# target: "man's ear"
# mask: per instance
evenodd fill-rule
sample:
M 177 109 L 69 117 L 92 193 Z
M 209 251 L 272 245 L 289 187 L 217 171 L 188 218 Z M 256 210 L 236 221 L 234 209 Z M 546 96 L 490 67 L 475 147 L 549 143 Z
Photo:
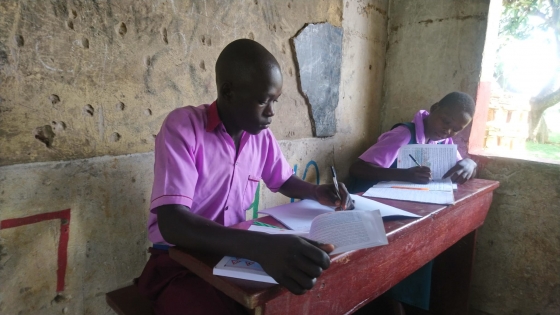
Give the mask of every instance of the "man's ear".
M 233 91 L 231 82 L 224 82 L 220 87 L 220 96 L 225 100 L 229 102 L 232 100 L 233 95 Z

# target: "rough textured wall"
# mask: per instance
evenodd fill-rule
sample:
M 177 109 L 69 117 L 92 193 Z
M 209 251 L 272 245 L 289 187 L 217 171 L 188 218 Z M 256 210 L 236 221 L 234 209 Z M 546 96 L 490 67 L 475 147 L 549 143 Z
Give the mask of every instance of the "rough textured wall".
M 279 139 L 295 139 L 311 136 L 311 128 L 304 99 L 297 91 L 294 62 L 289 40 L 306 23 L 327 21 L 336 26 L 341 26 L 342 3 L 338 0 L 296 1 L 82 1 L 19 1 L 13 0 L 0 3 L 0 98 L 0 165 L 37 161 L 64 160 L 96 156 L 152 151 L 154 137 L 167 113 L 177 107 L 211 102 L 216 98 L 214 68 L 216 57 L 226 44 L 237 38 L 252 38 L 263 44 L 277 57 L 286 77 L 283 92 L 282 107 L 276 118 L 277 123 L 272 128 Z M 278 126 L 291 125 L 289 132 Z
M 553 315 L 560 314 L 560 165 L 501 158 L 493 158 L 484 162 L 486 164 L 479 176 L 486 179 L 500 180 L 500 187 L 494 192 L 494 200 L 485 223 L 478 236 L 474 279 L 472 289 L 472 308 L 481 311 L 485 314 L 530 314 Z
M 382 131 L 386 131 L 395 123 L 411 120 L 414 113 L 420 109 L 427 109 L 448 93 L 457 90 L 465 92 L 475 97 L 481 71 L 481 63 L 489 4 L 489 0 L 462 1 L 454 0 L 407 1 L 391 1 L 388 31 L 387 62 L 385 75 Z M 466 149 L 465 144 L 469 130 L 465 130 L 457 138 L 462 154 Z
M 119 157 L 104 157 L 65 162 L 47 162 L 0 167 L 0 220 L 2 227 L 0 231 L 0 281 L 2 288 L 0 299 L 0 314 L 106 314 L 105 292 L 130 284 L 132 279 L 139 275 L 147 258 L 146 249 L 148 245 L 146 227 L 151 184 L 153 179 L 153 153 Z M 66 246 L 60 241 L 61 219 L 43 220 L 12 228 L 4 228 L 6 220 L 60 211 L 70 209 L 68 242 Z M 59 247 L 66 248 L 67 267 L 61 278 L 56 271 L 61 267 Z M 57 284 L 64 281 L 63 291 L 57 294 Z
M 21 226 L 0 229 L 0 283 L 4 284 L 0 298 L 0 314 L 110 314 L 103 293 L 130 284 L 145 264 L 147 242 L 145 229 L 153 169 L 153 138 L 166 114 L 175 107 L 210 102 L 215 98 L 213 66 L 219 52 L 228 42 L 241 37 L 253 38 L 262 43 L 278 58 L 284 72 L 284 89 L 272 127 L 284 153 L 298 175 L 311 182 L 331 182 L 328 167 L 334 163 L 343 178 L 350 164 L 378 135 L 384 67 L 388 0 L 342 2 L 333 0 L 283 1 L 14 1 L 0 2 L 0 165 L 0 205 L 0 222 L 20 222 Z M 307 23 L 327 21 L 344 28 L 340 100 L 336 110 L 338 131 L 333 138 L 312 138 L 307 106 L 298 91 L 293 56 L 288 40 Z M 263 188 L 257 201 L 260 208 L 290 201 Z M 58 294 L 60 257 L 66 257 L 68 265 L 62 276 L 65 288 Z M 59 211 L 70 208 L 70 219 L 58 218 Z M 69 229 L 67 247 L 62 241 L 65 229 Z M 36 215 L 31 222 L 21 218 Z M 52 146 L 47 148 L 36 136 Z
M 479 233 L 471 299 L 472 312 L 481 315 L 532 314 L 560 314 L 560 254 L 560 190 L 560 166 L 528 161 L 500 158 L 481 159 L 479 177 L 500 181 L 501 186 L 495 193 L 493 203 L 486 221 Z M 388 129 L 393 123 L 409 120 L 416 110 L 428 107 L 451 90 L 462 90 L 475 96 L 482 71 L 481 67 L 489 5 L 489 1 L 412 1 L 391 1 L 389 13 L 387 63 L 384 83 L 383 130 Z M 465 148 L 471 130 L 464 130 L 456 140 Z

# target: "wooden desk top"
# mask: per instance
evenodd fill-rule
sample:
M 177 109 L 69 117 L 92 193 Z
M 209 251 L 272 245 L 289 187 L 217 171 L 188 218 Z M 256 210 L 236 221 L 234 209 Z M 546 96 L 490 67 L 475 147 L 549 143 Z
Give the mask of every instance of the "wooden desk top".
M 343 253 L 331 257 L 331 267 L 321 275 L 313 289 L 301 296 L 294 295 L 279 285 L 270 284 L 212 275 L 212 269 L 223 256 L 189 252 L 176 248 L 170 248 L 170 256 L 226 294 L 246 307 L 252 309 L 267 304 L 288 305 L 276 308 L 278 315 L 302 311 L 293 307 L 313 304 L 313 313 L 319 314 L 334 313 L 345 313 L 354 309 L 383 293 L 410 274 L 428 262 L 463 237 L 483 224 L 492 199 L 492 191 L 499 186 L 499 182 L 479 179 L 474 179 L 459 187 L 455 194 L 456 203 L 451 206 L 428 204 L 376 198 L 371 198 L 384 203 L 422 216 L 422 218 L 395 220 L 384 222 L 389 245 Z M 257 221 L 283 226 L 272 217 L 262 217 Z M 252 221 L 237 224 L 235 228 L 248 229 Z M 335 306 L 329 298 L 334 296 L 339 300 Z

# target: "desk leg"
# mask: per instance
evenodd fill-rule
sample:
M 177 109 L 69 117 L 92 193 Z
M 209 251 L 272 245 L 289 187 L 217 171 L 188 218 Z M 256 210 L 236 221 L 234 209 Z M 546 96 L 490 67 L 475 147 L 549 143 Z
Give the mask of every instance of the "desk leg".
M 435 258 L 433 267 L 430 308 L 430 314 L 447 315 L 447 314 L 468 315 L 469 303 L 469 294 L 471 282 L 474 259 L 477 230 L 474 230 Z

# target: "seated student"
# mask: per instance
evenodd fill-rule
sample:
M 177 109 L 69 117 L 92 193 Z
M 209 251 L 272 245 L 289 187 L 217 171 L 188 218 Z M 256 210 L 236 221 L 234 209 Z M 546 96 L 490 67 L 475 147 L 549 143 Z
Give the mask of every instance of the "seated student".
M 399 148 L 408 144 L 453 144 L 452 137 L 462 130 L 471 122 L 474 112 L 474 101 L 468 94 L 460 92 L 453 92 L 448 94 L 438 102 L 431 106 L 430 111 L 420 110 L 414 117 L 412 122 L 397 124 L 389 131 L 380 136 L 377 143 L 372 146 L 360 156 L 358 160 L 351 165 L 350 174 L 355 181 L 352 191 L 364 191 L 379 181 L 407 181 L 415 183 L 427 183 L 431 178 L 431 172 L 429 168 L 424 166 L 418 166 L 407 169 L 396 169 L 396 160 Z M 458 153 L 458 163 L 443 176 L 451 178 L 453 182 L 463 183 L 475 176 L 477 164 L 469 158 L 462 159 Z
M 245 211 L 253 201 L 258 182 L 262 179 L 271 190 L 293 198 L 316 200 L 323 204 L 346 208 L 352 206 L 346 187 L 340 182 L 342 200 L 338 199 L 334 185 L 315 185 L 302 181 L 294 175 L 269 127 L 275 112 L 274 107 L 282 91 L 283 78 L 279 64 L 272 54 L 254 40 L 240 39 L 228 44 L 219 56 L 216 65 L 217 100 L 210 105 L 188 106 L 174 110 L 166 118 L 156 139 L 155 152 L 154 179 L 148 224 L 148 237 L 155 244 L 150 250 L 151 256 L 137 282 L 140 292 L 153 301 L 156 314 L 230 314 L 245 313 L 244 308 L 170 258 L 167 251 L 168 246 L 178 246 L 191 250 L 223 255 L 242 257 L 256 261 L 279 283 L 295 294 L 302 294 L 313 287 L 317 278 L 330 264 L 328 253 L 334 249 L 331 244 L 323 244 L 291 235 L 271 235 L 226 227 L 245 220 Z
M 453 92 L 448 94 L 438 102 L 431 106 L 430 111 L 420 110 L 414 117 L 412 122 L 397 124 L 389 131 L 380 136 L 377 143 L 372 146 L 360 156 L 358 160 L 351 165 L 350 174 L 354 181 L 351 192 L 364 192 L 379 181 L 407 181 L 415 183 L 428 183 L 431 179 L 431 169 L 424 166 L 419 166 L 406 169 L 398 169 L 396 160 L 400 147 L 409 144 L 453 144 L 452 137 L 462 130 L 471 122 L 474 112 L 475 103 L 469 95 L 461 92 Z M 392 288 L 388 295 L 399 301 L 427 310 L 429 306 L 432 262 L 430 262 Z M 443 175 L 451 178 L 453 182 L 463 183 L 475 176 L 477 164 L 469 158 L 462 159 L 458 153 L 458 163 Z

